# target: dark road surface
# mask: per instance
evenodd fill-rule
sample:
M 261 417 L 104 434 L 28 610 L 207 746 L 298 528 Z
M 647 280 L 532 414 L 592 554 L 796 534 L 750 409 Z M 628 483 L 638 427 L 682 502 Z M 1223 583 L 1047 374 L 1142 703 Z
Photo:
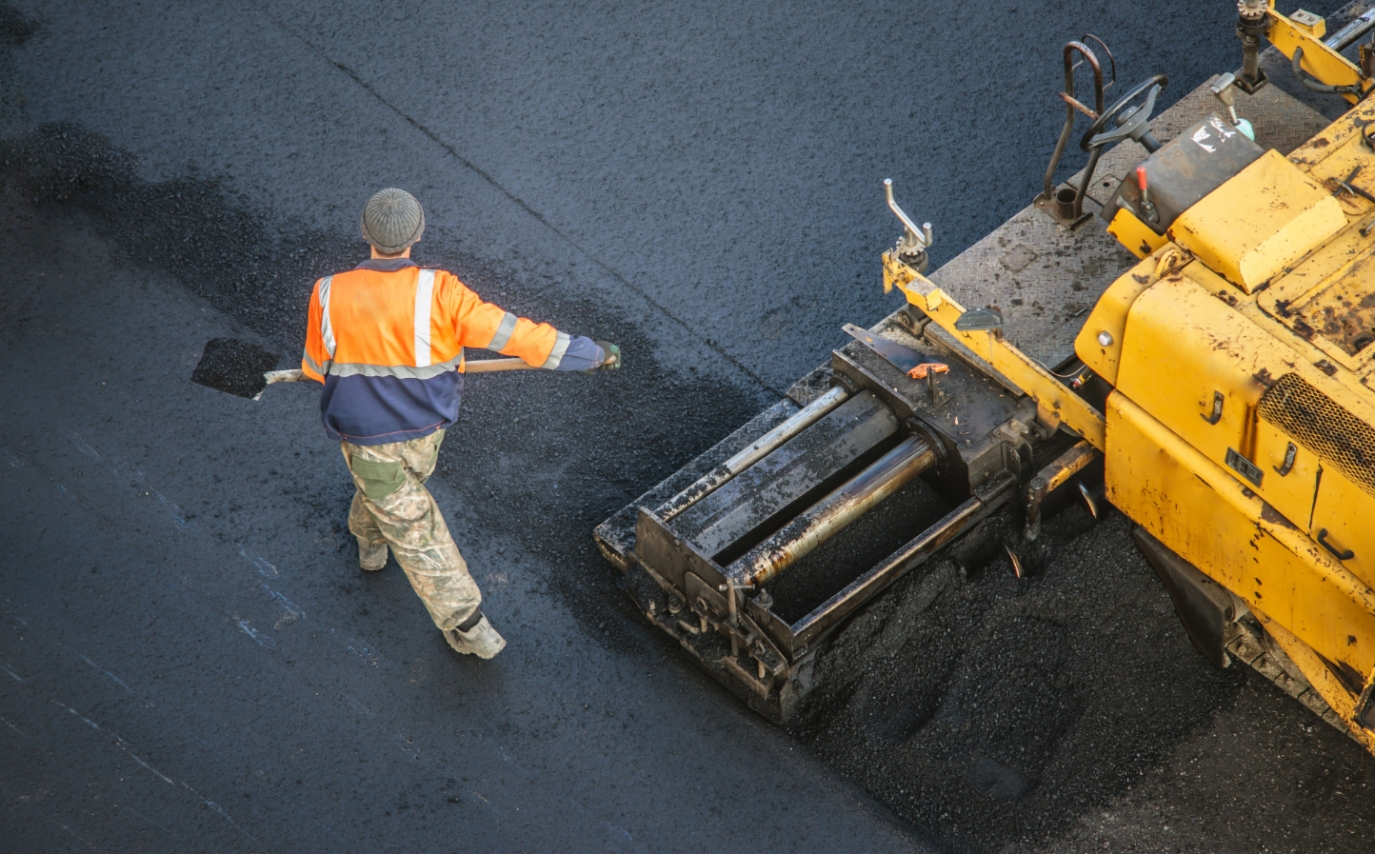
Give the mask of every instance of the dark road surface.
M 331 3 L 86 3 L 28 0 L 0 7 L 0 818 L 0 849 L 7 851 L 1366 851 L 1375 843 L 1375 761 L 1258 678 L 1213 671 L 1193 652 L 1119 517 L 1076 541 L 1063 559 L 1095 562 L 1128 607 L 1078 631 L 1068 647 L 1091 659 L 1094 633 L 1127 630 L 1141 651 L 1118 665 L 1058 738 L 1036 740 L 1046 770 L 1033 797 L 961 783 L 961 773 L 864 732 L 862 703 L 789 735 L 747 712 L 639 620 L 591 542 L 591 527 L 757 412 L 843 339 L 842 322 L 872 323 L 898 305 L 880 291 L 879 253 L 898 235 L 879 182 L 892 176 L 904 207 L 936 225 L 935 264 L 951 258 L 1032 198 L 1059 125 L 1059 45 L 1089 30 L 1113 45 L 1124 87 L 1159 70 L 1171 75 L 1171 100 L 1238 60 L 1230 2 L 1109 3 L 559 4 Z M 417 193 L 430 222 L 416 257 L 450 270 L 502 306 L 623 345 L 630 367 L 611 376 L 501 375 L 473 378 L 432 486 L 510 647 L 491 663 L 452 656 L 396 567 L 364 577 L 344 523 L 351 486 L 337 448 L 324 439 L 311 387 L 274 386 L 255 404 L 187 381 L 208 338 L 245 337 L 295 362 L 312 280 L 362 258 L 356 217 L 369 193 L 391 184 Z M 895 594 L 852 629 L 882 644 L 908 601 Z M 1113 703 L 1175 723 L 1113 732 Z M 1012 685 L 1000 703 L 1058 709 L 1053 678 L 1033 697 Z M 1096 757 L 1092 768 L 1054 764 L 1069 754 Z

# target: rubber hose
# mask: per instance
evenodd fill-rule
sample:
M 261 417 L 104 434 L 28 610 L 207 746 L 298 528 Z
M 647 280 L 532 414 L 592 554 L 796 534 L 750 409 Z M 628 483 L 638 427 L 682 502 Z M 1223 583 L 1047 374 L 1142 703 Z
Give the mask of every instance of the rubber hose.
M 1342 86 L 1333 86 L 1319 82 L 1301 69 L 1301 62 L 1303 51 L 1302 47 L 1296 47 L 1291 62 L 1292 71 L 1301 84 L 1311 91 L 1328 94 L 1353 94 L 1359 95 L 1363 92 L 1358 85 Z

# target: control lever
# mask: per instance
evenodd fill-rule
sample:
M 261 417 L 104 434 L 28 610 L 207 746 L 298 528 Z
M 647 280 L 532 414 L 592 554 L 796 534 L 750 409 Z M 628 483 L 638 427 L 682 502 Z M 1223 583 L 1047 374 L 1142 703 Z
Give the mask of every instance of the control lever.
M 1138 165 L 1135 170 L 1137 184 L 1140 191 L 1140 204 L 1143 221 L 1150 223 L 1157 223 L 1159 219 L 1158 211 L 1149 198 L 1147 171 L 1145 165 Z
M 1234 86 L 1238 80 L 1232 72 L 1227 72 L 1218 76 L 1210 88 L 1210 92 L 1228 109 L 1232 124 L 1247 137 L 1253 141 L 1255 140 L 1254 128 L 1250 121 L 1239 117 L 1235 105 L 1235 95 Z
M 923 275 L 929 262 L 927 251 L 933 241 L 932 227 L 930 223 L 923 223 L 920 228 L 914 223 L 896 203 L 893 192 L 893 180 L 884 178 L 885 192 L 888 206 L 903 224 L 905 231 L 903 236 L 897 241 L 896 248 L 899 259 Z

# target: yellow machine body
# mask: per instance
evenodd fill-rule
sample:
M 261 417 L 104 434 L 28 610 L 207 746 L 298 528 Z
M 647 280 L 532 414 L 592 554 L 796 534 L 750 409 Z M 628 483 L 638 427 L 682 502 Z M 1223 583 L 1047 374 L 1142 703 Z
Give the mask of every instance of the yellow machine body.
M 1243 600 L 1357 739 L 1375 750 L 1375 734 L 1355 720 L 1368 704 L 1375 666 L 1375 438 L 1375 394 L 1367 384 L 1375 365 L 1375 240 L 1360 231 L 1375 215 L 1375 205 L 1354 194 L 1333 192 L 1360 162 L 1375 163 L 1375 154 L 1361 142 L 1358 130 L 1375 112 L 1368 107 L 1353 111 L 1287 159 L 1272 151 L 1179 217 L 1160 248 L 1110 288 L 1091 314 L 1075 344 L 1080 358 L 1114 386 L 1107 405 L 1105 451 L 1107 491 L 1111 502 L 1176 553 Z
M 1316 692 L 1323 702 L 1309 702 L 1375 753 L 1375 460 L 1375 204 L 1343 187 L 1343 182 L 1375 195 L 1375 151 L 1362 137 L 1363 126 L 1375 120 L 1375 105 L 1365 101 L 1287 158 L 1271 150 L 1186 211 L 1160 235 L 1123 207 L 1108 230 L 1142 261 L 1103 293 L 1077 337 L 1075 351 L 1084 364 L 1112 388 L 1101 413 L 993 331 L 959 332 L 954 326 L 964 309 L 890 253 L 885 256 L 885 280 L 991 368 L 1036 400 L 1042 420 L 1081 436 L 1104 454 L 1107 499 L 1167 548 L 1227 590 L 1254 617 L 1307 684 L 1292 693 Z M 1322 53 L 1319 38 L 1272 11 L 1271 39 L 1286 53 L 1301 45 L 1309 73 L 1348 84 L 1353 65 Z
M 625 589 L 643 615 L 752 708 L 780 723 L 800 709 L 834 630 L 895 581 L 956 543 L 984 549 L 984 519 L 1019 520 L 1020 537 L 1002 544 L 1017 575 L 1042 571 L 1055 551 L 1041 524 L 1076 493 L 1097 518 L 1099 458 L 1106 498 L 1137 525 L 1133 536 L 1172 598 L 1185 630 L 1206 659 L 1222 667 L 1239 660 L 1375 753 L 1375 297 L 1375 98 L 1369 98 L 1375 47 L 1362 44 L 1359 67 L 1324 41 L 1324 19 L 1248 0 L 1239 11 L 1242 72 L 1212 78 L 1149 122 L 1166 77 L 1155 74 L 1106 109 L 1098 77 L 1094 111 L 1073 97 L 1074 56 L 1098 70 L 1091 48 L 1074 41 L 1065 47 L 1066 119 L 1039 197 L 989 235 L 925 277 L 932 232 L 903 213 L 887 183 L 887 202 L 905 230 L 883 261 L 885 291 L 899 290 L 910 304 L 869 329 L 847 326 L 850 340 L 766 410 L 596 527 L 601 551 L 626 574 Z M 1310 89 L 1357 104 L 1335 124 L 1266 80 L 1257 63 L 1261 36 L 1291 58 L 1290 68 Z M 904 526 L 917 529 L 896 550 L 858 521 L 887 497 L 912 488 Z M 1092 151 L 1077 186 L 1053 181 L 1078 119 L 1076 110 L 1095 124 L 1081 145 Z M 837 560 L 817 550 L 833 539 L 861 558 Z M 1108 236 L 1090 225 L 1096 215 L 1107 221 Z

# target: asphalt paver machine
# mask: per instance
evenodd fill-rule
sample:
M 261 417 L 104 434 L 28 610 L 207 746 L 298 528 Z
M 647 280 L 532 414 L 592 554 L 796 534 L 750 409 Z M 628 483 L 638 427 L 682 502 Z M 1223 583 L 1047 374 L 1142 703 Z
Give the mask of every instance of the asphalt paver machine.
M 1169 592 L 1190 639 L 1216 665 L 1245 662 L 1371 750 L 1375 745 L 1375 263 L 1375 51 L 1367 40 L 1375 13 L 1367 10 L 1330 35 L 1323 18 L 1303 11 L 1284 16 L 1263 0 L 1242 0 L 1238 7 L 1243 66 L 1207 82 L 1156 117 L 1153 106 L 1168 80 L 1157 74 L 1106 104 L 1115 76 L 1106 46 L 1088 36 L 1064 49 L 1066 121 L 1039 196 L 1003 226 L 927 277 L 932 229 L 909 218 L 885 188 L 904 235 L 883 256 L 884 288 L 906 296 L 904 307 L 869 329 L 846 327 L 853 338 L 770 408 L 598 527 L 594 535 L 644 615 L 753 708 L 777 722 L 789 719 L 812 686 L 814 656 L 840 624 L 888 586 L 946 549 L 1002 550 L 1017 573 L 1032 571 L 1043 518 L 1068 501 L 1109 502 L 1136 523 L 1135 539 Z M 1289 85 L 1354 105 L 1332 124 L 1266 77 L 1292 73 Z M 1077 136 L 1088 166 L 1064 183 L 1055 180 L 1062 154 Z M 1074 80 L 1092 76 L 1093 96 L 1076 96 Z

